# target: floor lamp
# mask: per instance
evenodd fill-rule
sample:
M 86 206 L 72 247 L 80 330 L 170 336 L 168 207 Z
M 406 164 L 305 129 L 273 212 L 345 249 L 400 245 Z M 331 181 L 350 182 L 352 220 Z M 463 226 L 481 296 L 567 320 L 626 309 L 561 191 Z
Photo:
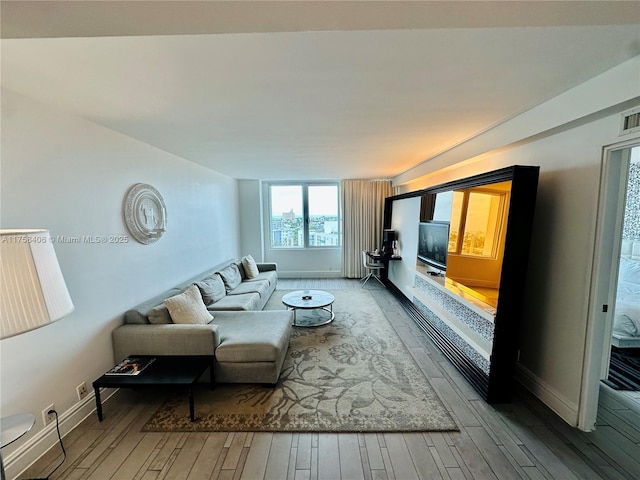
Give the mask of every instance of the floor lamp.
M 0 230 L 0 340 L 27 332 L 49 324 L 71 313 L 74 308 L 59 265 L 48 230 L 24 230 Z M 34 414 L 22 413 L 0 418 L 1 448 L 13 442 L 28 432 L 35 422 Z M 3 461 L 0 453 L 1 480 L 6 480 Z

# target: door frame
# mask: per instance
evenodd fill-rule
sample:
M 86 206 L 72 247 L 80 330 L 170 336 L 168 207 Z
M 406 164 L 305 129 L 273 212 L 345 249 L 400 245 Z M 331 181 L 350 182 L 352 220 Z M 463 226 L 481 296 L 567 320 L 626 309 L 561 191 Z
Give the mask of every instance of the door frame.
M 594 430 L 597 415 L 601 380 L 606 377 L 609 367 L 615 296 L 618 272 L 630 155 L 631 147 L 640 146 L 640 137 L 634 137 L 618 143 L 604 147 L 602 159 L 593 261 L 587 318 L 587 329 L 585 343 L 585 353 L 578 419 L 578 428 L 587 431 Z M 602 311 L 605 305 L 609 306 L 607 312 Z

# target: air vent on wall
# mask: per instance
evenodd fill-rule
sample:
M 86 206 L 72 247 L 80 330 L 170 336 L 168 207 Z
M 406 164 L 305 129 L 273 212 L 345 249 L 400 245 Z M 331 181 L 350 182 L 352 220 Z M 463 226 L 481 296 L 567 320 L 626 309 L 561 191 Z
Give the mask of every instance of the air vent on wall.
M 621 124 L 620 135 L 623 135 L 635 132 L 640 130 L 640 107 L 627 111 L 622 114 L 622 120 Z

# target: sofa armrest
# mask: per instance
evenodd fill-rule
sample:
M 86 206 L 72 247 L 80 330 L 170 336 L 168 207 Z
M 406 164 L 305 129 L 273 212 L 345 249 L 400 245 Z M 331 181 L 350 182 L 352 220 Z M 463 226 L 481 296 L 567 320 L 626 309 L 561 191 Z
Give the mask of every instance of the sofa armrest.
M 257 263 L 258 270 L 261 272 L 272 271 L 276 271 L 277 269 L 277 263 L 273 262 L 263 262 L 261 263 Z
M 201 325 L 175 324 L 142 325 L 132 324 L 125 324 L 115 329 L 112 334 L 115 360 L 117 362 L 130 355 L 202 355 L 213 356 L 219 340 L 218 326 L 213 324 Z

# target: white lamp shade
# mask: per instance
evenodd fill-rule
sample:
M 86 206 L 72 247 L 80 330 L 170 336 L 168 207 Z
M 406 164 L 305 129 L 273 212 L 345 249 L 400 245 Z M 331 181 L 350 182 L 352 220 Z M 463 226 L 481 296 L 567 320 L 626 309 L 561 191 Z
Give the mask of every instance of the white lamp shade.
M 55 321 L 71 313 L 74 308 L 61 271 L 48 230 L 0 230 L 0 338 L 6 338 L 38 328 Z

